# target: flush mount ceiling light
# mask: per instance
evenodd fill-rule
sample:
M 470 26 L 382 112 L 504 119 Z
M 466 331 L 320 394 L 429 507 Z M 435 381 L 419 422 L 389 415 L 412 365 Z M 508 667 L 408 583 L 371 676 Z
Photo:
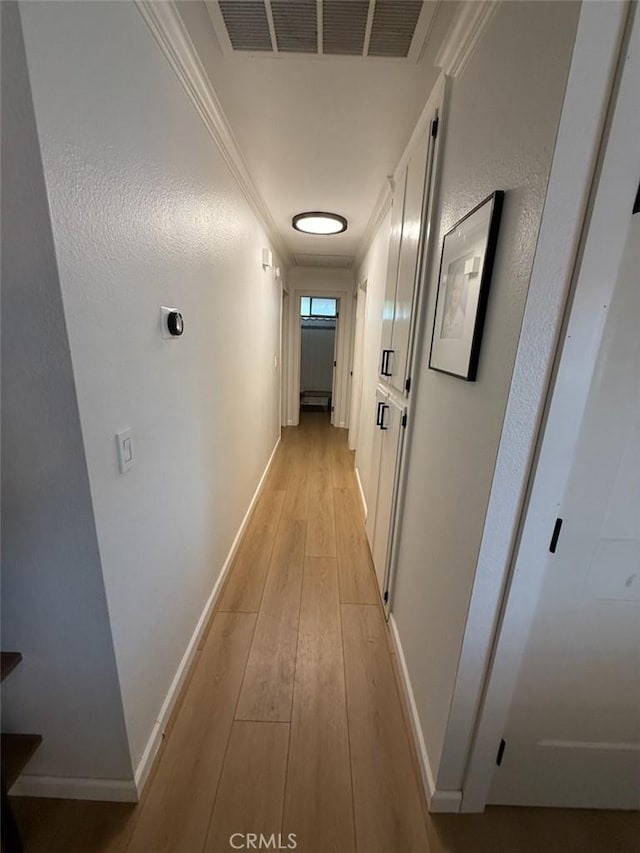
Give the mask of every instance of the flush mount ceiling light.
M 347 219 L 337 214 L 325 212 L 313 211 L 311 212 L 306 212 L 295 215 L 292 220 L 292 225 L 294 229 L 305 233 L 317 235 L 329 235 L 341 233 L 347 230 Z

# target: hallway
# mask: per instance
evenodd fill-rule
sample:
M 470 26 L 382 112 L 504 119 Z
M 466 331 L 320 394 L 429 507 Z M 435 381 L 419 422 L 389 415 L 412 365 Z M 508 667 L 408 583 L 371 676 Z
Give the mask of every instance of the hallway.
M 153 773 L 139 805 L 21 798 L 14 801 L 27 853 L 220 853 L 245 847 L 245 834 L 280 835 L 285 850 L 293 832 L 300 853 L 508 853 L 571 852 L 632 853 L 637 847 L 635 815 L 540 809 L 490 808 L 485 815 L 427 815 L 396 674 L 396 663 L 375 586 L 346 431 L 330 428 L 327 413 L 305 413 L 300 428 L 286 428 L 263 490 L 169 726 Z
M 356 836 L 361 851 L 424 850 L 426 841 L 421 805 L 386 643 L 386 631 L 376 596 L 345 432 L 331 429 L 325 414 L 307 414 L 303 428 L 287 430 L 217 606 L 191 682 L 128 849 L 129 853 L 228 850 L 232 833 L 295 833 L 299 849 L 307 851 L 354 851 Z

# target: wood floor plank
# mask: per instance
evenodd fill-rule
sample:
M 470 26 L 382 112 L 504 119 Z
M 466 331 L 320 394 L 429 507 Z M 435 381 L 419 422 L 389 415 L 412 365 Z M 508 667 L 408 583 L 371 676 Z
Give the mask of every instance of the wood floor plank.
M 201 853 L 204 843 L 225 753 L 256 618 L 254 613 L 216 613 L 206 644 L 184 699 L 180 713 L 168 738 L 126 853 Z
M 251 517 L 230 571 L 230 575 L 223 590 L 216 608 L 219 611 L 258 612 L 269 563 L 285 495 L 285 491 L 272 491 L 262 493 Z
M 309 510 L 306 545 L 306 556 L 315 557 L 336 557 L 336 546 L 332 483 L 330 471 L 317 471 L 310 474 Z
M 342 604 L 342 615 L 355 821 L 359 849 L 372 853 L 386 853 L 397 850 L 406 853 L 424 853 L 430 849 L 410 751 L 411 747 L 404 722 L 388 651 L 385 625 L 379 606 Z
M 298 848 L 306 853 L 350 853 L 355 850 L 345 689 L 336 559 L 306 558 L 305 565 L 300 620 L 283 828 L 283 833 L 296 832 Z
M 290 721 L 291 713 L 299 613 L 303 574 L 306 525 L 304 521 L 282 519 L 276 537 L 264 592 L 238 704 L 236 719 L 264 721 Z
M 290 450 L 290 443 L 284 444 L 281 440 L 271 465 L 265 484 L 265 492 L 280 491 L 284 491 L 287 489 L 290 472 L 288 462 Z
M 284 501 L 282 513 L 283 518 L 306 521 L 309 513 L 309 503 L 310 475 L 301 451 L 292 461 L 292 469 L 287 490 Z
M 290 725 L 281 723 L 249 722 L 235 721 L 233 726 L 213 811 L 210 827 L 205 846 L 205 853 L 226 853 L 245 840 L 246 833 L 262 834 L 267 837 L 276 836 L 281 832 L 281 827 Z
M 332 448 L 332 480 L 334 488 L 340 488 L 353 489 L 357 488 L 354 466 L 354 453 L 347 448 L 346 444 L 340 443 Z
M 379 599 L 377 584 L 365 531 L 358 504 L 359 497 L 355 489 L 334 489 L 334 504 L 341 603 L 376 604 Z

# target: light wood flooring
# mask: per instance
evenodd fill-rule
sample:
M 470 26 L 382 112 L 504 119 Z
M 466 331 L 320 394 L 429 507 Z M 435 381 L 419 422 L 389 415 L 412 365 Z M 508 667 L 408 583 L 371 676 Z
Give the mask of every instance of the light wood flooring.
M 151 779 L 138 806 L 17 798 L 13 801 L 28 853 L 228 853 L 232 833 L 282 834 L 283 845 L 294 832 L 299 853 L 599 853 L 639 853 L 640 827 L 634 815 L 538 809 L 490 809 L 482 816 L 428 816 L 398 686 L 396 666 L 380 604 L 366 540 L 359 497 L 345 431 L 331 428 L 325 414 L 306 413 L 300 427 L 284 429 L 283 439 L 168 729 Z

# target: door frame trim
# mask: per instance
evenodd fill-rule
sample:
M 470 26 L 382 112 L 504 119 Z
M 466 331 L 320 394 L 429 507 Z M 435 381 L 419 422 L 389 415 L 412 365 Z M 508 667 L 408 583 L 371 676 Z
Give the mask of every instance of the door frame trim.
M 541 584 L 551 532 L 570 469 L 574 447 L 625 242 L 637 184 L 628 175 L 637 175 L 640 117 L 637 112 L 637 83 L 640 78 L 640 17 L 627 2 L 582 5 L 513 379 L 519 394 L 510 396 L 505 420 L 442 759 L 450 780 L 460 769 L 464 771 L 462 812 L 482 811 L 488 801 L 497 748 L 505 726 Z M 467 732 L 462 707 L 479 708 L 474 732 Z M 453 747 L 453 738 L 464 747 L 464 755 Z M 486 655 L 482 673 L 477 659 Z

